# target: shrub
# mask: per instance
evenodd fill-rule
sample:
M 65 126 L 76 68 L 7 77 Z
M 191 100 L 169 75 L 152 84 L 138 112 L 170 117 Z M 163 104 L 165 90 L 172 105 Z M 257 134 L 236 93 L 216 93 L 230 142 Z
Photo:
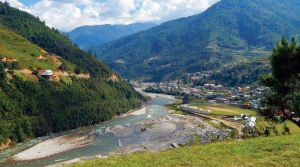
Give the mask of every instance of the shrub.
M 276 123 L 273 121 L 266 120 L 262 120 L 257 122 L 255 127 L 251 128 L 247 127 L 243 128 L 242 133 L 243 131 L 243 138 L 248 138 L 262 136 L 270 136 L 279 135 L 279 132 L 277 128 L 277 123 Z

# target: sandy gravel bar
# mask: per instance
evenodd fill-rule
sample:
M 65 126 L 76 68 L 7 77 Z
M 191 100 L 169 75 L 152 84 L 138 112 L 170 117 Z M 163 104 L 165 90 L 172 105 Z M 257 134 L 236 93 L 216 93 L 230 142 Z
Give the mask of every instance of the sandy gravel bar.
M 129 114 L 131 115 L 135 115 L 135 116 L 139 115 L 143 115 L 146 114 L 147 108 L 148 107 L 144 107 L 144 108 L 138 110 L 131 113 Z
M 80 133 L 82 134 L 78 134 L 66 135 L 47 140 L 36 145 L 28 149 L 13 156 L 12 159 L 18 161 L 25 161 L 39 159 L 43 158 L 70 150 L 88 145 L 92 141 L 92 137 L 88 134 L 84 134 Z

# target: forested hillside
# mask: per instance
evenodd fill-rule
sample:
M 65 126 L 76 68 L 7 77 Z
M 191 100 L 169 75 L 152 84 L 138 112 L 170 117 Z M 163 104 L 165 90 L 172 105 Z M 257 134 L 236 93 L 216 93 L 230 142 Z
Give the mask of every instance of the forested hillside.
M 23 69 L 46 69 L 55 70 L 61 66 L 65 66 L 65 70 L 74 71 L 76 65 L 73 64 L 57 56 L 52 55 L 48 53 L 43 49 L 36 45 L 32 43 L 23 37 L 0 26 L 0 59 L 3 63 L 5 68 L 18 70 Z
M 25 12 L 23 12 L 2 3 L 0 3 L 0 25 L 5 27 L 26 38 L 33 43 L 46 50 L 51 53 L 54 53 L 71 62 L 79 66 L 82 69 L 80 70 L 89 72 L 92 76 L 103 77 L 108 77 L 112 71 L 106 65 L 82 50 L 75 46 L 62 34 L 58 30 L 52 29 L 46 26 L 44 22 L 41 21 L 37 18 Z
M 97 123 L 109 120 L 114 116 L 123 113 L 140 106 L 139 95 L 129 86 L 125 83 L 117 83 L 94 79 L 88 80 L 73 80 L 73 83 L 69 85 L 58 82 L 40 81 L 38 84 L 30 81 L 24 81 L 15 76 L 9 83 L 2 76 L 0 80 L 0 143 L 6 143 L 8 139 L 18 142 L 31 138 L 45 135 L 51 132 L 58 132 L 64 130 L 72 129 L 81 126 L 93 125 Z M 0 64 L 0 77 L 3 72 Z
M 300 7 L 300 1 L 296 0 L 273 1 L 267 0 L 223 0 L 210 7 L 208 10 L 201 14 L 168 22 L 160 25 L 149 30 L 132 35 L 113 42 L 96 47 L 93 49 L 99 58 L 103 59 L 117 71 L 123 75 L 130 78 L 139 78 L 152 81 L 158 81 L 168 79 L 186 72 L 193 72 L 213 70 L 220 70 L 226 71 L 226 68 L 231 68 L 237 64 L 256 62 L 260 58 L 269 56 L 277 41 L 283 36 L 289 38 L 292 36 L 299 36 L 300 32 L 300 19 L 299 15 Z M 246 75 L 250 74 L 247 71 Z
M 125 36 L 133 34 L 137 32 L 145 30 L 153 27 L 156 25 L 153 23 L 133 23 L 135 24 L 125 25 L 104 25 L 86 26 L 82 26 L 75 29 L 68 33 L 68 35 L 72 41 L 82 48 L 86 49 L 90 49 L 90 47 L 102 44 L 113 41 Z
M 51 133 L 76 128 L 82 126 L 93 125 L 110 119 L 115 116 L 133 109 L 139 108 L 144 99 L 127 83 L 118 78 L 105 64 L 75 46 L 66 38 L 56 30 L 49 28 L 38 19 L 26 13 L 10 7 L 8 4 L 0 3 L 0 114 L 0 150 L 4 143 L 10 144 L 16 142 L 21 142 L 31 138 L 45 135 Z M 40 75 L 39 71 L 45 70 L 50 69 L 58 73 L 62 73 L 59 80 L 49 80 Z M 26 71 L 29 77 L 25 77 L 18 74 L 21 70 Z M 59 64 L 53 63 L 57 61 L 63 64 Z M 57 58 L 54 62 L 51 58 Z M 80 77 L 85 75 L 91 77 Z M 118 79 L 113 80 L 111 76 Z

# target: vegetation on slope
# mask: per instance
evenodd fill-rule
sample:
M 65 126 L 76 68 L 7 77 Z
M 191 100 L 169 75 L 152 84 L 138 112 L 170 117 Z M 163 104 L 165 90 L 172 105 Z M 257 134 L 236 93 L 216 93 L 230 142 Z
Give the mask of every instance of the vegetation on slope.
M 267 86 L 271 88 L 270 94 L 266 96 L 265 103 L 265 107 L 264 114 L 270 117 L 280 116 L 281 118 L 289 120 L 295 123 L 300 127 L 300 119 L 299 121 L 300 113 L 300 46 L 294 37 L 290 43 L 286 39 L 282 39 L 277 45 L 277 46 L 273 51 L 271 58 L 272 73 L 263 77 L 262 78 L 263 83 Z
M 94 124 L 109 120 L 116 115 L 127 112 L 132 109 L 138 108 L 141 104 L 140 99 L 143 98 L 131 88 L 127 83 L 119 82 L 108 82 L 105 80 L 99 80 L 95 79 L 83 80 L 73 78 L 70 85 L 58 82 L 50 82 L 40 78 L 40 82 L 24 81 L 16 76 L 10 81 L 5 80 L 5 75 L 1 75 L 0 79 L 0 143 L 4 143 L 9 139 L 15 142 L 21 142 L 29 138 L 45 135 L 51 132 L 57 132 L 83 126 L 94 125 Z M 0 74 L 3 74 L 3 68 L 0 70 Z
M 58 64 L 49 57 L 45 51 L 38 46 L 32 43 L 19 35 L 15 34 L 15 33 L 2 28 L 0 28 L 0 61 L 2 61 L 2 59 L 10 59 L 5 63 L 9 64 L 14 62 L 18 69 L 48 69 L 55 70 L 61 65 L 59 64 Z M 62 63 L 68 67 L 73 69 L 73 64 L 62 59 L 61 58 Z M 39 59 L 40 56 L 43 59 Z
M 174 77 L 186 72 L 194 72 L 211 70 L 230 69 L 233 63 L 237 63 L 241 65 L 250 61 L 239 61 L 245 59 L 256 62 L 256 58 L 267 57 L 278 40 L 283 36 L 288 38 L 300 34 L 300 20 L 298 16 L 300 8 L 300 1 L 294 0 L 275 1 L 263 0 L 253 0 L 249 1 L 239 0 L 223 0 L 214 5 L 202 14 L 180 19 L 162 24 L 149 30 L 132 35 L 107 44 L 102 45 L 94 48 L 94 52 L 101 58 L 122 75 L 131 78 L 142 78 L 146 80 L 158 81 Z M 260 66 L 265 69 L 265 65 L 253 63 L 254 67 L 248 69 L 248 64 L 246 70 L 252 69 Z M 241 78 L 248 75 L 252 75 L 252 72 L 240 73 Z M 248 80 L 239 81 L 240 83 L 247 82 Z M 257 74 L 254 73 L 254 79 Z M 224 82 L 224 79 L 219 80 Z
M 254 61 L 256 62 L 244 63 L 239 64 L 239 63 L 228 66 L 215 73 L 211 76 L 206 79 L 208 80 L 216 82 L 214 83 L 219 83 L 224 85 L 233 87 L 236 86 L 246 85 L 257 84 L 260 82 L 260 78 L 262 74 L 268 73 L 271 71 L 269 65 L 263 62 L 258 61 Z
M 42 22 L 37 18 L 27 13 L 11 7 L 8 5 L 0 2 L 0 26 L 3 26 L 12 31 L 22 36 L 50 53 L 53 53 L 58 55 L 70 62 L 77 65 L 81 70 L 89 73 L 93 76 L 101 77 L 106 78 L 111 74 L 111 70 L 103 63 L 99 61 L 94 57 L 90 55 L 86 52 L 81 50 L 73 44 L 62 34 L 58 30 L 52 29 L 46 26 L 44 22 Z
M 78 127 L 92 125 L 108 120 L 117 115 L 139 107 L 144 98 L 139 94 L 127 83 L 121 80 L 113 82 L 108 80 L 112 73 L 110 69 L 104 64 L 84 51 L 82 51 L 72 44 L 62 35 L 57 30 L 51 29 L 46 26 L 36 18 L 26 13 L 10 7 L 6 4 L 0 3 L 0 58 L 13 58 L 17 60 L 20 67 L 12 66 L 13 62 L 4 62 L 0 61 L 0 144 L 20 142 L 28 139 L 45 135 L 54 132 L 77 128 Z M 36 59 L 43 51 L 39 50 L 42 48 L 48 52 L 61 56 L 61 60 L 63 64 L 74 69 L 75 73 L 82 71 L 91 74 L 92 78 L 80 79 L 73 77 L 62 77 L 60 82 L 46 80 L 33 71 L 28 72 L 33 76 L 38 80 L 35 82 L 31 79 L 24 76 L 15 69 L 30 68 L 28 67 L 46 69 L 56 68 L 56 65 L 47 60 L 41 61 L 36 61 Z

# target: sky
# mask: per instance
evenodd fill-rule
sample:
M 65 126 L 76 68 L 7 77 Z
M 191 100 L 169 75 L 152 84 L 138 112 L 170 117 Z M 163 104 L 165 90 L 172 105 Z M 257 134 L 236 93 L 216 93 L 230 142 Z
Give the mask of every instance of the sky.
M 198 14 L 204 11 L 219 0 L 6 0 L 12 6 L 28 12 L 40 18 L 41 20 L 45 21 L 48 26 L 57 28 L 62 31 L 69 31 L 77 27 L 84 25 L 120 24 L 129 24 L 139 22 L 151 22 L 160 23 L 175 19 L 192 15 Z M 0 1 L 4 2 L 5 0 L 0 0 Z

